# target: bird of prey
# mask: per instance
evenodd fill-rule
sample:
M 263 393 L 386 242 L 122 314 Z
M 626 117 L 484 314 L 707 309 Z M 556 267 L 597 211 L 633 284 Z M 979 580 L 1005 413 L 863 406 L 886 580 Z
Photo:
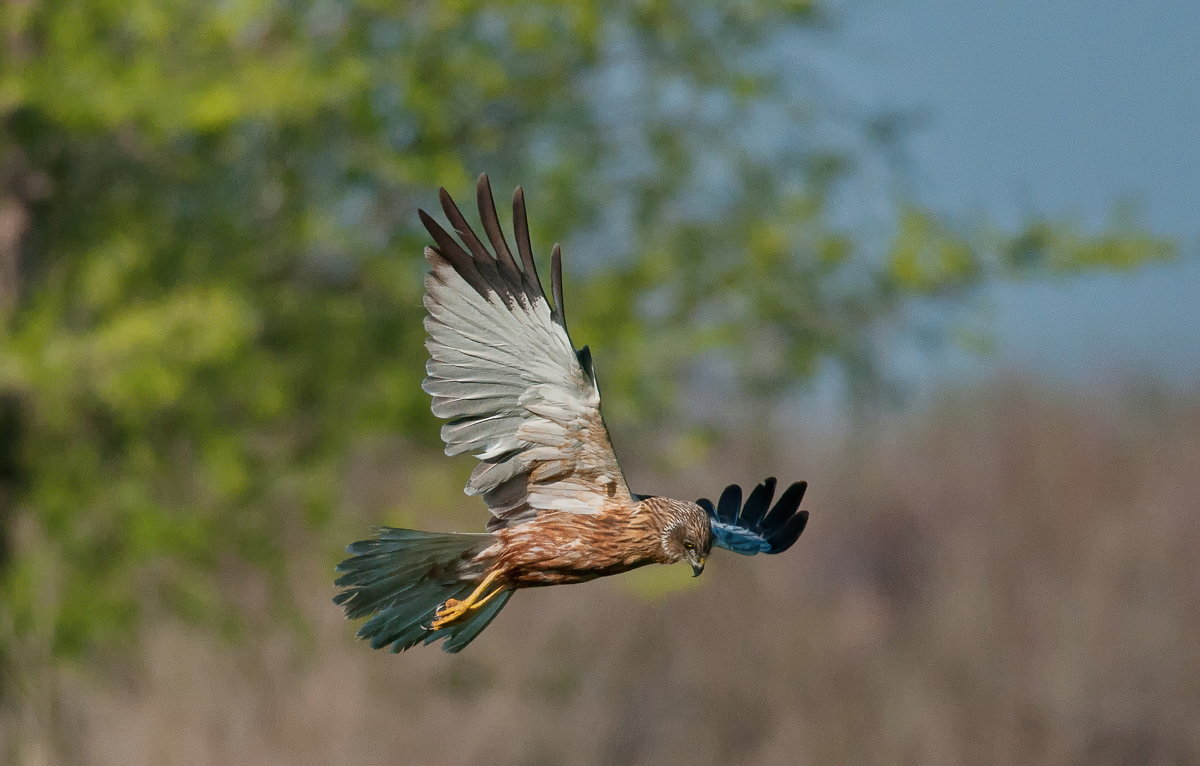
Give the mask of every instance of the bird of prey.
M 505 239 L 486 174 L 477 182 L 477 205 L 488 245 L 478 237 L 444 188 L 439 191 L 442 209 L 458 236 L 457 240 L 423 210 L 418 215 L 436 244 L 423 251 L 431 269 L 424 280 L 428 358 L 424 390 L 432 396 L 432 413 L 447 420 L 441 431 L 448 456 L 471 452 L 478 460 L 464 492 L 481 496 L 492 515 L 484 533 L 443 533 L 393 528 L 378 528 L 376 537 L 351 544 L 335 584 L 342 589 L 334 599 L 350 618 L 370 617 L 357 632 L 375 648 L 390 647 L 392 653 L 443 639 L 445 652 L 459 652 L 485 628 L 518 589 L 582 582 L 652 564 L 687 562 L 698 576 L 713 545 L 747 555 L 783 552 L 799 539 L 809 515 L 799 508 L 807 483 L 793 483 L 773 505 L 775 478 L 765 479 L 743 501 L 740 486 L 727 486 L 716 505 L 707 499 L 690 502 L 631 493 L 616 459 L 602 415 L 600 392 L 588 347 L 576 350 L 569 337 L 563 306 L 560 247 L 553 246 L 551 264 L 552 305 L 544 294 L 532 253 L 523 192 L 519 186 L 513 195 L 513 228 L 519 263 Z

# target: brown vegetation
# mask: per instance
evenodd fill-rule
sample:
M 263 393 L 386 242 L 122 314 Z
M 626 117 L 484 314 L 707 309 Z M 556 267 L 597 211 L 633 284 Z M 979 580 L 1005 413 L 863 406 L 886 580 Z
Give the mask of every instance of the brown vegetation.
M 64 672 L 58 677 L 71 754 L 78 763 L 639 764 L 1023 763 L 1170 764 L 1200 761 L 1200 500 L 1200 402 L 1130 398 L 1114 401 L 1043 395 L 1012 387 L 938 405 L 931 413 L 827 446 L 795 433 L 774 445 L 771 470 L 810 479 L 811 525 L 799 544 L 785 556 L 746 558 L 717 552 L 699 586 L 649 598 L 619 579 L 520 594 L 481 639 L 458 657 L 420 649 L 396 658 L 358 644 L 332 604 L 328 555 L 296 553 L 294 588 L 312 627 L 306 638 L 267 621 L 236 646 L 173 621 L 144 628 L 140 656 L 125 666 Z M 635 484 L 686 495 L 718 490 L 724 480 L 756 481 L 763 462 L 745 455 L 662 480 Z M 365 491 L 370 507 L 421 491 L 419 471 L 382 464 L 395 478 Z M 22 717 L 11 714 L 0 731 L 12 736 Z M 256 594 L 242 590 L 241 599 L 254 612 Z M 431 512 L 418 520 L 446 528 Z

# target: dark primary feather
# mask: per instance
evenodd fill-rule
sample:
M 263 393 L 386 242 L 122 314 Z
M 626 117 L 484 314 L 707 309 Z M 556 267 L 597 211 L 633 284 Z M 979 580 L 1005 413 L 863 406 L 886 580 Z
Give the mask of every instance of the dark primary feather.
M 541 285 L 532 251 L 524 193 L 522 188 L 518 186 L 515 190 L 513 196 L 513 221 L 514 235 L 524 268 L 526 277 L 538 286 L 539 293 L 541 293 Z
M 804 530 L 809 516 L 808 511 L 798 510 L 807 486 L 807 482 L 796 482 L 789 486 L 771 508 L 771 501 L 775 494 L 776 478 L 770 477 L 755 487 L 743 505 L 741 486 L 732 484 L 725 489 L 716 505 L 706 497 L 696 501 L 709 515 L 715 545 L 745 555 L 761 553 L 776 554 L 785 551 L 795 543 Z
M 557 323 L 565 329 L 567 329 L 563 296 L 561 262 L 561 248 L 559 243 L 555 243 L 552 249 L 551 272 L 552 280 L 552 289 L 555 306 L 554 312 Z
M 485 298 L 494 293 L 510 304 L 518 299 L 525 307 L 540 299 L 545 301 L 545 294 L 538 277 L 530 240 L 523 190 L 518 186 L 513 195 L 513 228 L 523 267 L 518 266 L 509 248 L 498 218 L 489 179 L 483 173 L 477 181 L 476 196 L 483 228 L 496 253 L 492 254 L 470 226 L 461 210 L 444 188 L 439 190 L 439 199 L 444 213 L 461 240 L 461 244 L 424 210 L 417 210 L 420 220 L 435 241 L 435 249 L 474 290 Z M 556 298 L 558 305 L 552 314 L 556 322 L 561 315 L 561 300 Z
M 437 244 L 437 251 L 450 262 L 457 273 L 475 290 L 482 295 L 487 295 L 490 289 L 488 284 L 479 272 L 471 256 L 428 214 L 423 210 L 418 209 L 418 216 Z
M 477 202 L 483 227 L 497 254 L 497 260 L 500 271 L 508 282 L 520 284 L 522 280 L 522 274 L 513 257 L 499 222 L 489 181 L 486 175 L 482 175 L 477 185 Z

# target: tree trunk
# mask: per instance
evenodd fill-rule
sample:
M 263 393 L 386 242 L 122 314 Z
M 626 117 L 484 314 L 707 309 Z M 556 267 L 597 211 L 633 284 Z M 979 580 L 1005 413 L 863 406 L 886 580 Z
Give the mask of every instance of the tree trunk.
M 8 318 L 15 310 L 20 287 L 20 270 L 22 245 L 30 223 L 27 203 L 16 196 L 0 196 L 0 322 Z

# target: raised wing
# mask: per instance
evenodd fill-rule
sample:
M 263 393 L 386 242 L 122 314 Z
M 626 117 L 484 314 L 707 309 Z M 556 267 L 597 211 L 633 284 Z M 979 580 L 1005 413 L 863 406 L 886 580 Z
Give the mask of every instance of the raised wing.
M 777 480 L 771 476 L 755 487 L 743 506 L 741 486 L 731 484 L 723 492 L 716 506 L 705 497 L 696 501 L 709 514 L 715 545 L 745 555 L 761 553 L 776 554 L 785 551 L 796 542 L 806 526 L 809 512 L 798 510 L 807 486 L 807 482 L 796 482 L 789 486 L 771 508 Z
M 419 217 L 437 244 L 424 250 L 432 269 L 425 280 L 429 360 L 423 389 L 433 396 L 433 414 L 448 420 L 441 431 L 448 455 L 472 452 L 480 461 L 466 485 L 467 494 L 480 494 L 494 515 L 489 530 L 531 519 L 541 510 L 596 514 L 612 503 L 630 505 L 632 500 L 600 412 L 600 396 L 587 347 L 576 353 L 568 335 L 563 310 L 560 249 L 556 243 L 552 255 L 552 284 L 555 306 L 552 310 L 539 281 L 530 243 L 523 191 L 518 186 L 513 197 L 513 229 L 522 264 L 514 260 L 498 220 L 488 178 L 481 174 L 476 188 L 481 221 L 492 251 L 478 238 L 444 188 L 439 192 L 443 210 L 458 235 L 458 241 L 422 210 Z

